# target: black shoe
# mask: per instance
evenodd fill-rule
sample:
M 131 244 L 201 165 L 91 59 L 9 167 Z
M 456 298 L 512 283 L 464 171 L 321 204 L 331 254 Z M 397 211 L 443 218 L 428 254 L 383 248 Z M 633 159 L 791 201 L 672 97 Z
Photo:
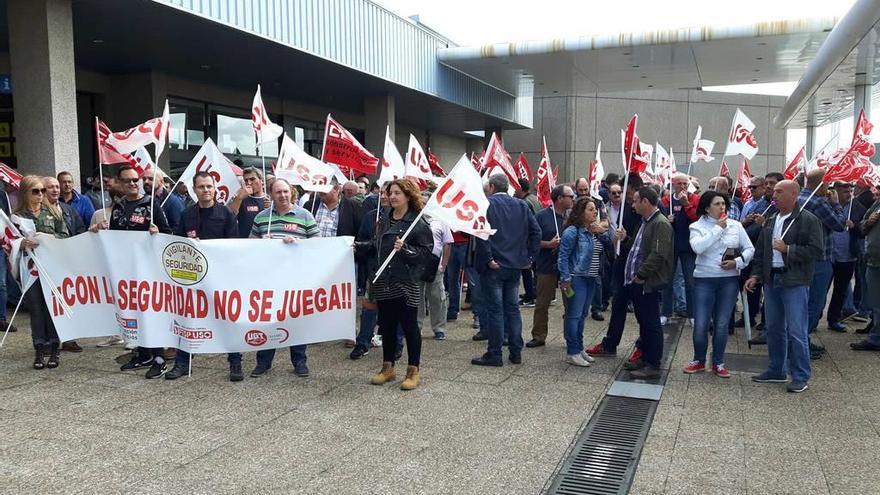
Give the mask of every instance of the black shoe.
M 472 340 L 475 341 L 484 341 L 488 339 L 488 337 L 487 336 L 483 334 L 478 332 L 472 336 Z
M 657 368 L 653 367 L 649 365 L 645 365 L 639 369 L 630 371 L 630 377 L 636 379 L 652 379 L 657 378 L 661 376 L 661 371 Z
M 592 312 L 591 317 L 593 320 L 598 321 L 604 321 L 604 317 L 601 313 L 597 312 Z
M 791 393 L 802 393 L 808 389 L 808 384 L 805 382 L 795 381 L 794 380 L 787 385 L 787 391 Z
M 880 346 L 867 341 L 868 340 L 864 340 L 856 342 L 850 343 L 851 350 L 862 351 L 880 351 Z
M 53 369 L 58 367 L 60 363 L 59 354 L 59 348 L 58 344 L 54 344 L 51 346 L 50 355 L 46 364 L 46 368 Z
M 811 351 L 810 354 L 810 359 L 813 360 L 817 360 L 821 359 L 822 355 L 823 355 L 824 351 L 820 352 L 815 352 Z
M 766 345 L 767 343 L 765 334 L 761 333 L 749 340 L 748 343 L 751 345 Z
M 309 377 L 310 371 L 307 365 L 307 361 L 300 361 L 294 364 L 294 372 L 296 376 L 303 378 Z
M 813 343 L 811 339 L 808 344 L 809 350 L 812 353 L 823 353 L 826 351 L 825 347 L 819 344 L 817 344 Z
M 258 364 L 252 371 L 250 375 L 252 378 L 256 378 L 262 376 L 268 372 L 271 368 L 260 364 Z
M 479 366 L 483 366 L 502 367 L 504 362 L 499 358 L 490 358 L 487 353 L 477 358 L 471 359 L 471 364 Z
M 44 369 L 46 365 L 44 360 L 45 356 L 44 350 L 41 346 L 40 348 L 35 349 L 35 356 L 33 364 L 33 368 L 39 370 Z
M 366 349 L 359 346 L 356 346 L 351 352 L 349 356 L 350 359 L 355 360 L 361 359 L 365 355 L 369 354 L 369 349 Z
M 535 307 L 535 299 L 527 300 L 524 299 L 520 301 L 519 305 L 523 307 Z
M 640 369 L 645 366 L 644 360 L 640 359 L 634 362 L 626 361 L 623 365 L 624 370 L 633 371 Z
M 745 322 L 743 318 L 737 319 L 734 323 L 733 327 L 736 328 L 744 328 L 745 326 Z
M 123 371 L 135 370 L 143 368 L 150 367 L 154 364 L 153 358 L 150 358 L 146 361 L 140 361 L 139 356 L 134 352 L 130 361 L 120 367 L 120 370 Z
M 448 314 L 446 320 L 448 321 L 446 322 L 456 321 L 458 317 L 458 315 L 456 314 Z
M 524 345 L 528 348 L 533 348 L 537 347 L 546 346 L 545 341 L 539 341 L 535 339 L 532 339 Z
M 401 359 L 403 351 L 402 346 L 399 346 L 395 354 L 394 359 L 395 362 L 399 361 Z
M 855 330 L 854 334 L 855 333 L 860 335 L 864 335 L 870 333 L 870 332 L 873 328 L 873 324 L 871 324 L 863 328 Z
M 232 382 L 238 382 L 244 379 L 241 363 L 231 363 L 230 365 L 229 380 Z
M 512 354 L 512 352 L 509 356 L 509 362 L 513 364 L 520 364 L 522 363 L 522 359 L 521 354 Z
M 166 373 L 166 365 L 164 361 L 160 363 L 154 360 L 150 368 L 147 372 L 145 376 L 146 379 L 152 379 L 161 377 L 162 375 Z
M 165 380 L 174 380 L 188 374 L 189 370 L 187 369 L 185 365 L 182 365 L 175 363 L 171 370 L 165 374 Z
M 779 375 L 774 374 L 766 370 L 765 372 L 752 376 L 751 379 L 753 382 L 760 383 L 786 383 L 788 380 L 787 375 L 783 374 Z

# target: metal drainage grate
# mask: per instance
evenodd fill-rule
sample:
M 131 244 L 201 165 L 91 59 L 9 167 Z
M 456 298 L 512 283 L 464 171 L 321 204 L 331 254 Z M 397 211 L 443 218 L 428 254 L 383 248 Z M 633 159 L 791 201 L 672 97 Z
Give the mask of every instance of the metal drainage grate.
M 648 400 L 609 396 L 604 398 L 554 480 L 548 493 L 564 495 L 595 495 L 624 494 L 629 490 L 641 450 L 648 434 L 657 402 Z

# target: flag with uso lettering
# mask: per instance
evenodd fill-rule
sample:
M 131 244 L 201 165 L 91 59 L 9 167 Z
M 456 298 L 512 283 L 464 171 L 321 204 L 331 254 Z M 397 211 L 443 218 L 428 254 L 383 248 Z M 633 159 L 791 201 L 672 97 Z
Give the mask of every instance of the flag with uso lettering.
M 536 187 L 538 200 L 544 208 L 552 204 L 551 192 L 556 186 L 556 178 L 554 173 L 551 169 L 551 165 L 548 151 L 546 145 L 546 139 L 543 139 L 541 159 L 536 173 L 537 181 Z
M 377 169 L 378 159 L 373 155 L 346 129 L 328 114 L 326 121 L 324 141 L 321 161 L 337 165 L 344 172 L 355 171 L 371 175 L 376 173 Z
M 113 150 L 121 154 L 134 152 L 140 147 L 150 144 L 154 144 L 156 148 L 156 160 L 158 160 L 162 153 L 167 142 L 168 130 L 170 123 L 168 100 L 166 100 L 162 116 L 151 119 L 141 124 L 126 131 L 111 133 L 106 139 L 106 144 L 111 146 Z
M 331 180 L 335 172 L 333 168 L 302 150 L 290 137 L 284 134 L 275 172 L 277 177 L 283 178 L 293 185 L 297 185 L 308 191 L 317 192 L 329 192 L 333 187 Z
M 489 202 L 484 193 L 481 178 L 472 165 L 466 155 L 462 155 L 459 161 L 448 175 L 445 181 L 434 193 L 428 201 L 424 208 L 425 214 L 444 223 L 449 226 L 451 230 L 470 234 L 485 240 L 496 232 L 489 224 L 487 218 L 487 213 Z
M 711 155 L 715 144 L 713 141 L 702 138 L 702 128 L 699 124 L 693 143 L 692 153 L 690 159 L 690 163 L 695 163 L 698 161 L 710 162 L 715 159 Z
M 268 142 L 276 141 L 283 133 L 283 128 L 279 125 L 271 122 L 261 96 L 261 88 L 259 83 L 252 104 L 252 124 L 255 132 L 256 144 L 259 145 Z
M 746 115 L 741 109 L 737 108 L 732 123 L 730 133 L 728 137 L 727 147 L 724 156 L 741 155 L 748 160 L 752 160 L 758 151 L 758 145 L 754 133 L 755 125 Z
M 428 180 L 432 178 L 430 166 L 426 155 L 418 141 L 412 134 L 410 134 L 407 154 L 405 158 L 405 176 L 409 178 Z
M 195 175 L 200 172 L 206 172 L 215 180 L 215 199 L 218 203 L 227 204 L 234 198 L 240 188 L 240 184 L 234 172 L 230 166 L 231 162 L 227 159 L 210 138 L 207 138 L 202 146 L 181 175 L 178 181 L 185 184 L 191 198 L 197 202 L 198 198 L 192 182 Z
M 388 182 L 405 177 L 406 167 L 404 162 L 390 136 L 390 130 L 386 126 L 386 132 L 381 171 L 377 182 L 380 186 Z
M 798 173 L 804 172 L 806 164 L 805 146 L 804 145 L 785 169 L 782 174 L 786 180 L 794 180 Z

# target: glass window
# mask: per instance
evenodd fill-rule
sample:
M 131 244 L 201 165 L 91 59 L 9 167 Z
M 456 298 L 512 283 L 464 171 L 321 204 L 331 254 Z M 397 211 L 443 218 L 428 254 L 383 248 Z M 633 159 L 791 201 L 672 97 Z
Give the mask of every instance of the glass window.
M 169 104 L 170 119 L 169 140 L 169 145 L 172 150 L 198 150 L 205 141 L 205 109 L 203 103 L 178 100 L 171 100 Z
M 217 139 L 216 144 L 223 153 L 236 157 L 243 156 L 258 156 L 252 122 L 249 114 L 232 110 L 215 110 Z M 274 158 L 278 156 L 279 145 L 278 140 L 262 144 L 260 151 L 262 156 Z M 277 124 L 280 120 L 270 116 Z

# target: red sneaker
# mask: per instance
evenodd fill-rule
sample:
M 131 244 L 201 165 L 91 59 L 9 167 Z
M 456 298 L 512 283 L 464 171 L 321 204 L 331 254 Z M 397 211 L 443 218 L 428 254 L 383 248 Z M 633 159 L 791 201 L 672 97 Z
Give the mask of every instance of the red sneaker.
M 640 349 L 639 348 L 635 348 L 635 349 L 631 355 L 627 360 L 628 363 L 634 364 L 641 360 L 642 358 L 642 353 Z
M 706 366 L 705 363 L 698 361 L 690 361 L 683 369 L 684 374 L 693 374 L 698 372 L 702 372 L 706 370 Z
M 588 354 L 594 356 L 615 356 L 617 352 L 607 352 L 604 348 L 601 342 L 593 346 L 586 348 L 585 351 Z
M 722 378 L 730 378 L 731 374 L 730 373 L 723 364 L 718 365 L 713 365 L 712 368 L 713 373 Z

